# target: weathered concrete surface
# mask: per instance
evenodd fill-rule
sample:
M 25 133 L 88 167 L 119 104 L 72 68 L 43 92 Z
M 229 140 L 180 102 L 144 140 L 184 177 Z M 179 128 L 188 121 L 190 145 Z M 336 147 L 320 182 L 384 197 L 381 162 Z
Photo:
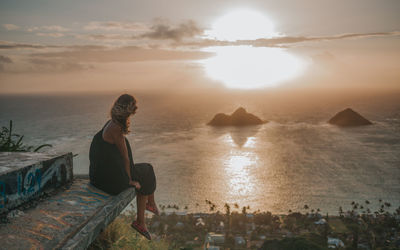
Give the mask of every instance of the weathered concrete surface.
M 71 153 L 60 155 L 56 155 L 40 153 L 22 152 L 0 152 L 0 207 L 4 213 L 28 201 L 36 198 L 48 190 L 63 186 L 71 182 L 73 177 L 73 157 Z
M 130 188 L 115 196 L 111 196 L 91 186 L 87 178 L 76 178 L 68 190 L 63 191 L 38 204 L 36 208 L 25 210 L 23 214 L 18 217 L 10 219 L 10 223 L 4 224 L 0 224 L 0 240 L 2 249 L 86 249 L 91 242 L 96 238 L 99 232 L 119 215 L 122 211 L 135 197 L 135 192 L 134 188 Z

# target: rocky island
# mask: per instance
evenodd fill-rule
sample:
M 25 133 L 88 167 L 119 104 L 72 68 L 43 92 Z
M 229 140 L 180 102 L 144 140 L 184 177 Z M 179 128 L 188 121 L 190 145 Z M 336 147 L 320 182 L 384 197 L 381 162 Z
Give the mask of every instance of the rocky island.
M 371 125 L 372 123 L 361 115 L 350 108 L 348 108 L 338 113 L 328 121 L 328 123 L 339 126 L 347 127 L 352 126 L 358 126 Z
M 240 107 L 234 112 L 230 115 L 225 114 L 221 113 L 216 114 L 214 117 L 207 125 L 216 126 L 242 126 L 257 125 L 266 123 L 268 121 L 265 121 L 252 114 L 247 112 L 243 107 Z

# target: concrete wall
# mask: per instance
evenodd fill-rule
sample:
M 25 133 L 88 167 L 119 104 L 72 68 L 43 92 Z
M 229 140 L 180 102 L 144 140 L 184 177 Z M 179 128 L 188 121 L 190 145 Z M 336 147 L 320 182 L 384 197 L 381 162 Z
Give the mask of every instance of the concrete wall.
M 16 207 L 28 201 L 36 198 L 48 191 L 72 182 L 73 176 L 73 166 L 72 153 L 57 156 L 48 154 L 38 153 L 12 152 L 0 152 L 0 207 L 3 213 Z

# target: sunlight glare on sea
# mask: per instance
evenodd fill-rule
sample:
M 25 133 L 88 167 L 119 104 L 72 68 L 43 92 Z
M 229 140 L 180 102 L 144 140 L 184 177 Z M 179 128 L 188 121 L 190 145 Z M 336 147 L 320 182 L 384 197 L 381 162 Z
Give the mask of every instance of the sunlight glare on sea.
M 303 107 L 296 103 L 284 105 L 281 101 L 286 98 L 266 99 L 265 95 L 242 97 L 240 104 L 250 112 L 270 122 L 252 127 L 213 127 L 205 125 L 219 112 L 232 113 L 238 106 L 237 97 L 212 98 L 192 97 L 183 103 L 177 102 L 180 98 L 146 95 L 136 95 L 141 105 L 132 120 L 132 131 L 127 137 L 131 143 L 135 163 L 150 162 L 154 167 L 157 177 L 156 198 L 159 204 L 176 204 L 182 207 L 188 206 L 188 211 L 209 211 L 205 198 L 217 205 L 216 209 L 222 211 L 225 203 L 238 203 L 240 207 L 249 205 L 253 212 L 257 209 L 283 214 L 289 210 L 302 211 L 304 204 L 336 215 L 339 206 L 349 205 L 353 201 L 371 200 L 372 206 L 377 206 L 378 199 L 391 202 L 394 207 L 398 206 L 400 194 L 400 117 L 398 112 L 400 105 L 396 96 L 371 99 L 371 95 L 346 103 L 374 122 L 373 126 L 342 129 L 325 123 L 331 116 L 344 108 L 340 101 L 329 102 L 325 100 L 324 106 L 315 102 Z M 11 118 L 14 123 L 14 132 L 25 135 L 26 145 L 54 144 L 48 152 L 72 152 L 77 155 L 74 159 L 74 174 L 87 174 L 89 165 L 88 154 L 91 140 L 95 133 L 100 130 L 108 119 L 109 107 L 116 96 L 110 95 L 75 96 L 3 96 L 0 100 L 0 126 L 6 126 Z

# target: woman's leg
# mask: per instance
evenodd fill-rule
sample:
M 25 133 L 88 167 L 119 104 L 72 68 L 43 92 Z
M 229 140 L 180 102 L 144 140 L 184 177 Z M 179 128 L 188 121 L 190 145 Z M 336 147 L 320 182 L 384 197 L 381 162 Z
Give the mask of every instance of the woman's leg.
M 149 195 L 148 196 L 148 204 L 154 207 L 156 207 L 155 201 L 154 198 L 154 193 L 153 193 Z
M 137 221 L 142 227 L 146 228 L 145 222 L 145 218 L 144 216 L 145 212 L 145 208 L 147 201 L 148 196 L 137 193 L 137 198 L 136 196 L 137 202 Z

